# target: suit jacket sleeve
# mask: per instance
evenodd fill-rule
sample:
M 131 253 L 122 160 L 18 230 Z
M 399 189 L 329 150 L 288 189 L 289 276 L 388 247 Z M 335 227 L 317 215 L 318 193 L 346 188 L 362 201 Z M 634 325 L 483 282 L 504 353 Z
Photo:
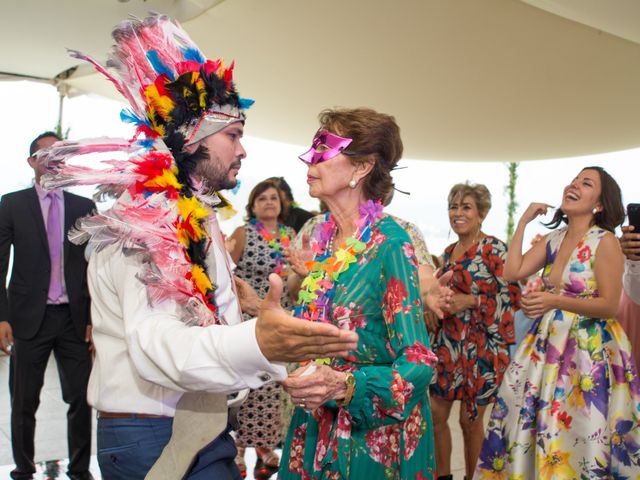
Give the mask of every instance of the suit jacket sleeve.
M 0 202 L 0 321 L 9 321 L 8 298 L 6 284 L 10 252 L 11 247 L 13 240 L 13 222 L 8 199 L 4 196 Z

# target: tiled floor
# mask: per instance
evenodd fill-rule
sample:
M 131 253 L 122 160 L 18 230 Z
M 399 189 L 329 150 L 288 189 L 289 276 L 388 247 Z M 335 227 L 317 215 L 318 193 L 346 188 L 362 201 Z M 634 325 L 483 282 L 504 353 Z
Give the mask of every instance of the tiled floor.
M 62 401 L 56 365 L 52 358 L 49 363 L 41 396 L 41 403 L 37 413 L 35 461 L 39 462 L 36 480 L 46 480 L 56 478 L 65 478 L 66 460 L 55 460 L 67 458 L 66 434 L 66 404 Z M 13 461 L 10 443 L 10 404 L 8 390 L 8 376 L 9 358 L 0 354 L 0 480 L 8 479 L 13 466 Z M 453 439 L 452 468 L 455 479 L 462 479 L 464 474 L 464 462 L 462 452 L 462 437 L 460 428 L 457 422 L 458 414 L 457 406 L 454 406 L 450 422 Z M 256 458 L 254 449 L 247 449 L 246 460 L 248 467 L 248 480 L 252 480 L 252 470 Z M 92 457 L 91 471 L 97 480 L 101 479 L 95 457 Z M 92 452 L 96 451 L 94 434 Z

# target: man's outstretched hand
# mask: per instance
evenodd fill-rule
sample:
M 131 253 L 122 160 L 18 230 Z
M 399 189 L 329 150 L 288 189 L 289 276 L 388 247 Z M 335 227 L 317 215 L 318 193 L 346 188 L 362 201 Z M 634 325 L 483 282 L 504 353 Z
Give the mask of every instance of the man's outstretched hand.
M 346 356 L 349 352 L 357 349 L 358 335 L 354 332 L 340 329 L 333 325 L 300 320 L 292 316 L 283 310 L 280 304 L 280 300 L 282 292 L 282 279 L 277 275 L 272 273 L 269 277 L 270 288 L 261 305 L 256 326 L 256 336 L 258 344 L 263 354 L 269 361 L 292 362 L 297 362 L 319 358 L 341 356 Z

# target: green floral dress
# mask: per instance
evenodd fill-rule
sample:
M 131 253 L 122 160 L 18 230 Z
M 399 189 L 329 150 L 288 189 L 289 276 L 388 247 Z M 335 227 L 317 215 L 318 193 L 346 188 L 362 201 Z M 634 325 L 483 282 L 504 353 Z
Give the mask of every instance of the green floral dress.
M 375 226 L 366 248 L 348 270 L 340 275 L 331 307 L 331 317 L 334 324 L 359 333 L 359 348 L 347 358 L 332 359 L 332 369 L 353 372 L 356 382 L 353 399 L 347 407 L 341 408 L 333 400 L 311 413 L 297 407 L 284 445 L 279 480 L 346 479 L 433 479 L 435 470 L 433 435 L 430 406 L 427 391 L 433 371 L 434 356 L 428 349 L 428 335 L 423 321 L 415 254 L 409 236 L 392 218 L 385 216 Z

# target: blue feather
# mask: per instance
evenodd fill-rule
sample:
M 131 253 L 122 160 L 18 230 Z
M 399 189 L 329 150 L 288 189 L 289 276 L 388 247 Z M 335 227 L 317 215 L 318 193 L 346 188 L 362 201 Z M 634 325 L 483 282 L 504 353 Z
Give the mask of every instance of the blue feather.
M 154 139 L 150 138 L 144 138 L 146 139 L 141 139 L 137 141 L 141 148 L 143 148 L 147 150 L 151 149 L 154 143 Z
M 145 121 L 137 116 L 128 108 L 125 108 L 121 110 L 120 115 L 120 119 L 125 123 L 131 123 L 136 125 L 140 125 L 144 123 L 145 123 Z
M 239 105 L 240 109 L 247 109 L 251 107 L 255 102 L 255 100 L 251 99 L 243 98 L 239 98 Z
M 201 64 L 205 64 L 206 60 L 200 51 L 196 48 L 187 48 L 183 50 L 183 53 L 185 60 L 190 60 L 195 61 Z
M 149 61 L 156 72 L 160 75 L 164 73 L 169 77 L 169 79 L 173 80 L 175 79 L 172 71 L 167 66 L 163 64 L 158 55 L 157 51 L 151 50 L 147 52 L 146 56 Z
M 237 181 L 236 186 L 230 191 L 235 195 L 236 195 L 240 189 L 241 183 L 240 179 L 237 179 Z

